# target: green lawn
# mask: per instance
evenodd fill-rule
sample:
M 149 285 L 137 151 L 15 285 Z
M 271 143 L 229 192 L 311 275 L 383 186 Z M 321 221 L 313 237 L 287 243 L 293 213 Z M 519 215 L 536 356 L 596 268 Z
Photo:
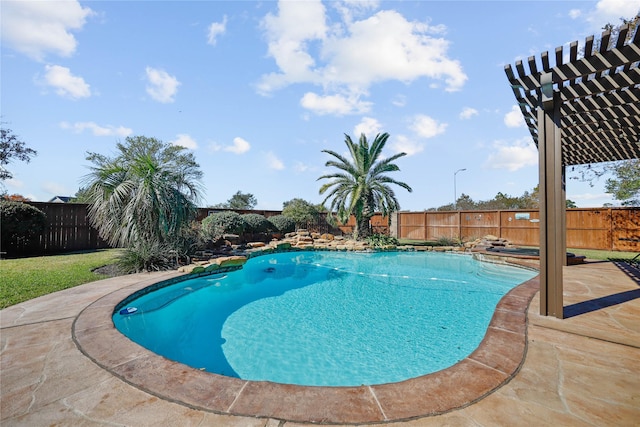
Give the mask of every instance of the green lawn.
M 567 248 L 567 252 L 571 252 L 578 256 L 582 255 L 587 257 L 588 259 L 599 260 L 626 260 L 634 258 L 638 252 L 609 251 L 605 250 L 584 249 L 572 248 Z M 404 245 L 427 246 L 432 246 L 437 245 L 437 242 L 429 241 L 404 239 L 400 239 L 399 243 Z M 537 247 L 523 246 L 521 248 L 529 248 L 538 249 Z
M 117 248 L 87 252 L 49 256 L 14 259 L 0 259 L 0 308 L 4 308 L 36 297 L 72 287 L 85 283 L 106 278 L 107 276 L 92 273 L 93 269 L 113 263 L 118 252 Z
M 587 259 L 598 260 L 628 260 L 633 258 L 638 254 L 635 252 L 612 251 L 589 249 L 567 248 L 567 252 L 573 253 L 577 256 L 586 256 Z
M 576 255 L 585 255 L 588 259 L 603 260 L 628 260 L 634 258 L 637 254 L 637 252 L 610 251 L 600 250 L 584 249 L 572 248 L 567 248 L 567 251 L 575 254 Z

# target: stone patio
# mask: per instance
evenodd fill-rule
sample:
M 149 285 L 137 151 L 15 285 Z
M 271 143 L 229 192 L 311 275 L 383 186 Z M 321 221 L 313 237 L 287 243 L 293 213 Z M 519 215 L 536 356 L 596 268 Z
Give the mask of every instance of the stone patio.
M 522 287 L 497 310 L 490 332 L 479 349 L 464 362 L 502 379 L 488 390 L 468 391 L 473 375 L 441 374 L 437 379 L 439 393 L 429 392 L 437 385 L 427 377 L 359 391 L 368 399 L 374 397 L 382 415 L 377 420 L 393 426 L 487 426 L 506 425 L 637 426 L 640 420 L 640 272 L 626 265 L 607 262 L 589 262 L 564 268 L 565 320 L 538 316 L 537 293 L 523 316 L 518 316 L 518 306 L 536 291 L 532 284 Z M 207 378 L 216 376 L 190 369 L 150 354 L 117 334 L 104 314 L 113 310 L 113 303 L 135 290 L 176 276 L 175 272 L 132 275 L 100 281 L 41 297 L 0 311 L 0 423 L 4 426 L 86 425 L 169 426 L 209 425 L 214 426 L 299 426 L 307 424 L 301 417 L 268 416 L 254 410 L 267 406 L 268 397 L 284 391 L 276 385 L 227 378 L 229 387 L 211 389 Z M 294 387 L 289 394 L 277 395 L 284 414 L 321 413 L 328 403 L 315 395 L 310 399 L 303 387 Z M 344 425 L 355 422 L 363 426 L 355 411 L 343 402 L 332 402 L 340 408 L 325 420 L 307 419 L 325 424 L 344 415 Z M 212 402 L 230 397 L 232 402 L 227 411 L 211 408 Z M 520 351 L 519 363 L 510 367 L 506 361 L 514 354 L 512 346 Z M 206 376 L 200 387 L 192 387 L 190 381 L 201 381 L 199 375 Z M 511 338 L 496 345 L 494 340 L 500 336 Z M 524 347 L 517 349 L 518 335 L 524 339 Z M 441 408 L 430 415 L 424 408 Z M 315 402 L 302 412 L 302 403 Z M 252 413 L 257 416 L 228 415 L 238 413 Z M 453 406 L 448 404 L 452 396 L 458 399 Z

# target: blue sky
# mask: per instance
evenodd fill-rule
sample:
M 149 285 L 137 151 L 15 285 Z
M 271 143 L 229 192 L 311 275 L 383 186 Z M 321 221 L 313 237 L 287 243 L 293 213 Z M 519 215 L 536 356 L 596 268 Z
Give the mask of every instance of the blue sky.
M 391 134 L 384 155 L 405 151 L 408 155 L 396 161 L 401 170 L 392 175 L 414 187 L 412 193 L 396 188 L 402 210 L 421 210 L 454 202 L 454 171 L 465 168 L 455 178 L 457 196 L 465 192 L 475 200 L 492 199 L 499 191 L 516 197 L 538 185 L 537 151 L 523 122 L 504 72 L 504 65 L 541 53 L 600 32 L 605 23 L 620 24 L 620 17 L 631 18 L 640 10 L 640 0 L 562 1 L 160 1 L 1 1 L 2 61 L 0 104 L 3 123 L 39 154 L 29 163 L 13 162 L 8 167 L 15 177 L 4 182 L 7 191 L 45 202 L 56 195 L 74 195 L 88 171 L 87 151 L 115 155 L 115 144 L 128 136 L 145 135 L 192 149 L 203 172 L 205 193 L 201 207 L 227 201 L 237 190 L 255 195 L 259 209 L 281 209 L 283 202 L 298 197 L 316 203 L 324 198 L 317 193 L 328 156 L 323 149 L 345 152 L 344 133 L 356 139 L 362 131 L 371 139 L 380 131 Z M 617 202 L 603 192 L 603 179 L 592 186 L 571 178 L 567 184 L 567 197 L 583 208 Z

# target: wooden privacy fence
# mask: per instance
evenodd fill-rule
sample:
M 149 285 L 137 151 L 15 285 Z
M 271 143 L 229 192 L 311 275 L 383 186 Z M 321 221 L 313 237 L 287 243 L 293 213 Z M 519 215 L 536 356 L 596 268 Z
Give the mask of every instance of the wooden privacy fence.
M 396 214 L 391 233 L 401 239 L 430 240 L 445 238 L 461 239 L 467 241 L 487 235 L 492 235 L 509 240 L 514 244 L 524 246 L 539 246 L 539 212 L 535 210 L 501 210 L 498 211 L 400 212 Z M 640 238 L 640 208 L 579 208 L 566 210 L 566 230 L 567 246 L 573 248 L 627 251 L 638 251 L 638 244 L 631 240 Z
M 501 210 L 499 211 L 400 212 L 392 214 L 390 227 L 388 218 L 377 213 L 371 220 L 373 233 L 390 234 L 401 239 L 434 240 L 441 238 L 460 238 L 467 241 L 490 234 L 508 240 L 514 244 L 524 246 L 539 246 L 539 214 L 537 210 Z M 640 246 L 635 240 L 640 239 L 640 207 L 630 208 L 589 208 L 567 209 L 566 220 L 567 247 L 575 248 L 629 251 L 638 251 Z M 87 204 L 28 202 L 46 214 L 47 222 L 45 232 L 31 243 L 18 248 L 11 256 L 35 255 L 108 248 L 109 244 L 100 238 L 96 229 L 90 226 L 87 217 Z M 327 224 L 323 216 L 306 225 L 311 231 L 347 234 L 352 233 L 356 223 L 353 217 L 344 226 L 332 227 Z M 266 217 L 281 214 L 281 211 L 237 211 L 241 213 L 258 213 Z M 201 208 L 198 213 L 198 221 L 217 210 Z
M 15 256 L 38 255 L 109 248 L 109 244 L 99 237 L 98 231 L 90 226 L 87 216 L 88 204 L 69 204 L 61 203 L 27 202 L 42 211 L 46 216 L 46 224 L 45 231 L 39 236 L 27 244 L 17 245 L 9 256 Z

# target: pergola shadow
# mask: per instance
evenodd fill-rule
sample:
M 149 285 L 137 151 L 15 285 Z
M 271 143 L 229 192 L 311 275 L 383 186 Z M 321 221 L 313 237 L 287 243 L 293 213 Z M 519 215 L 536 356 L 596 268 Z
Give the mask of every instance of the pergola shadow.
M 610 260 L 622 271 L 634 281 L 639 287 L 638 289 L 621 292 L 585 301 L 569 305 L 563 307 L 563 316 L 565 319 L 585 314 L 640 298 L 640 275 L 640 270 L 628 263 L 628 260 L 615 260 Z

